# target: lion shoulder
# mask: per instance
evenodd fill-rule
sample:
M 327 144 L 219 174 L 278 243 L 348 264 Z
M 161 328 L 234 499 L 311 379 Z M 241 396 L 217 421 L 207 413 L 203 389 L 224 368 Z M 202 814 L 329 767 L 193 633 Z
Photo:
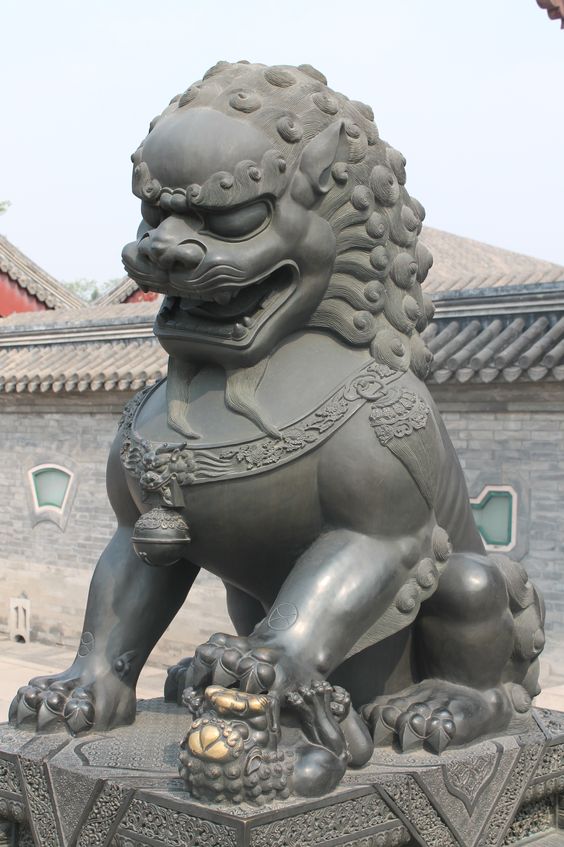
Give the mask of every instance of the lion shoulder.
M 339 430 L 323 448 L 319 469 L 320 496 L 327 515 L 341 523 L 346 514 L 359 531 L 395 533 L 395 525 L 404 532 L 406 520 L 416 528 L 422 525 L 435 507 L 441 470 L 446 460 L 444 447 L 436 421 L 433 406 L 428 403 L 425 388 L 413 377 L 402 380 L 388 399 L 389 403 L 368 403 Z

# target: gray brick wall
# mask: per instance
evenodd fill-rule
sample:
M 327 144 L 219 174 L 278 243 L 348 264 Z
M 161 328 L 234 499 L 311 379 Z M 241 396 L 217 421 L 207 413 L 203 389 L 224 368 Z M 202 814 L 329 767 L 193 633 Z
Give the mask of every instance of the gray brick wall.
M 521 559 L 530 576 L 542 590 L 547 607 L 547 632 L 564 634 L 564 417 L 560 411 L 545 411 L 541 402 L 535 411 L 459 412 L 444 412 L 443 416 L 461 461 L 472 495 L 487 480 L 492 484 L 520 485 L 528 504 L 528 551 Z M 473 484 L 479 477 L 481 483 L 477 487 Z
M 32 599 L 32 637 L 74 645 L 80 631 L 90 575 L 98 557 L 113 532 L 115 521 L 106 497 L 104 464 L 125 397 L 121 394 L 113 397 L 104 395 L 16 398 L 0 404 L 0 629 L 6 629 L 9 598 L 24 593 Z M 529 386 L 436 386 L 433 391 L 459 454 L 472 495 L 485 483 L 516 485 L 525 511 L 519 518 L 519 532 L 526 537 L 524 564 L 543 592 L 547 607 L 547 629 L 552 639 L 564 636 L 564 427 L 564 397 L 560 387 Z M 227 618 L 222 587 L 216 578 L 202 573 L 188 601 L 159 644 L 153 658 L 166 663 L 188 652 L 211 632 L 231 628 Z M 78 476 L 76 495 L 65 532 L 49 522 L 32 526 L 26 491 L 25 469 L 34 463 L 50 460 L 70 467 Z
M 2 516 L 0 561 L 18 562 L 91 569 L 101 550 L 114 531 L 115 521 L 106 497 L 105 478 L 106 456 L 115 433 L 116 417 L 108 413 L 51 412 L 46 414 L 0 414 L 0 459 L 2 470 L 0 486 L 0 505 Z M 26 478 L 27 468 L 44 461 L 51 461 L 69 468 L 77 475 L 76 494 L 65 533 L 52 523 L 41 522 L 32 529 Z
M 81 631 L 90 577 L 99 556 L 114 532 L 116 521 L 107 499 L 105 481 L 106 460 L 127 395 L 120 394 L 115 398 L 93 395 L 77 398 L 63 395 L 55 400 L 38 397 L 34 400 L 10 401 L 0 405 L 0 512 L 3 516 L 0 525 L 0 630 L 7 630 L 9 598 L 24 594 L 31 599 L 32 638 L 74 646 Z M 189 599 L 155 650 L 152 660 L 166 664 L 183 656 L 205 640 L 211 632 L 230 629 L 221 583 L 214 577 L 202 572 L 193 588 Z M 42 522 L 33 526 L 28 502 L 26 469 L 47 460 L 67 467 L 77 475 L 76 494 L 64 532 L 51 522 Z

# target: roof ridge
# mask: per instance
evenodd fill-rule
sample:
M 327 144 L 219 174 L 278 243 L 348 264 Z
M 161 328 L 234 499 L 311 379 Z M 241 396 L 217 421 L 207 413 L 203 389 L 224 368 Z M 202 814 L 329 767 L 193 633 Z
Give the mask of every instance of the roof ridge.
M 132 279 L 126 275 L 111 289 L 92 302 L 92 305 L 101 306 L 116 304 L 122 304 L 132 293 L 138 289 L 137 283 Z
M 31 294 L 51 308 L 79 308 L 86 304 L 25 254 L 4 236 L 0 234 L 0 270 L 6 274 Z
M 455 233 L 450 231 L 430 226 L 424 223 L 420 237 L 425 243 L 425 235 L 429 232 L 433 235 L 444 236 L 455 239 L 470 245 L 491 250 L 513 257 L 517 257 L 531 261 L 539 264 L 557 268 L 564 271 L 564 265 L 550 260 L 540 258 L 527 253 L 523 253 L 506 247 L 502 247 L 488 242 Z
M 500 247 L 430 227 L 424 226 L 420 237 L 433 254 L 434 262 L 423 288 L 429 293 L 438 294 L 447 291 L 463 291 L 467 289 L 502 288 L 513 285 L 529 284 L 543 286 L 550 283 L 564 282 L 564 266 L 544 259 L 540 259 Z

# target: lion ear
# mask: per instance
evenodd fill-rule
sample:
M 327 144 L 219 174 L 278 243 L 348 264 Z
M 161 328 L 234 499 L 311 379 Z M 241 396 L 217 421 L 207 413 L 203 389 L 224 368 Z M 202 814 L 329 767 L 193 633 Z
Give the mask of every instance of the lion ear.
M 340 120 L 331 124 L 308 143 L 302 153 L 298 167 L 292 183 L 291 196 L 303 205 L 311 208 L 321 195 L 326 194 L 332 186 L 331 168 L 336 161 L 347 160 L 348 156 L 348 149 L 345 132 L 344 121 Z

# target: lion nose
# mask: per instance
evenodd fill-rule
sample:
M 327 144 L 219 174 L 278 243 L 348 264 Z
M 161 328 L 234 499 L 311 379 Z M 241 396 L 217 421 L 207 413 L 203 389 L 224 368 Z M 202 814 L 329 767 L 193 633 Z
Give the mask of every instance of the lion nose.
M 204 248 L 196 242 L 187 240 L 179 244 L 175 240 L 159 237 L 156 233 L 142 240 L 139 246 L 140 252 L 156 265 L 165 270 L 169 270 L 175 265 L 184 270 L 191 271 L 197 269 L 206 254 Z
M 175 266 L 184 271 L 193 271 L 199 266 L 205 255 L 205 248 L 197 239 L 192 237 L 194 234 L 190 227 L 182 220 L 171 215 L 155 229 L 145 234 L 139 243 L 139 252 L 158 267 L 164 270 L 170 270 Z

